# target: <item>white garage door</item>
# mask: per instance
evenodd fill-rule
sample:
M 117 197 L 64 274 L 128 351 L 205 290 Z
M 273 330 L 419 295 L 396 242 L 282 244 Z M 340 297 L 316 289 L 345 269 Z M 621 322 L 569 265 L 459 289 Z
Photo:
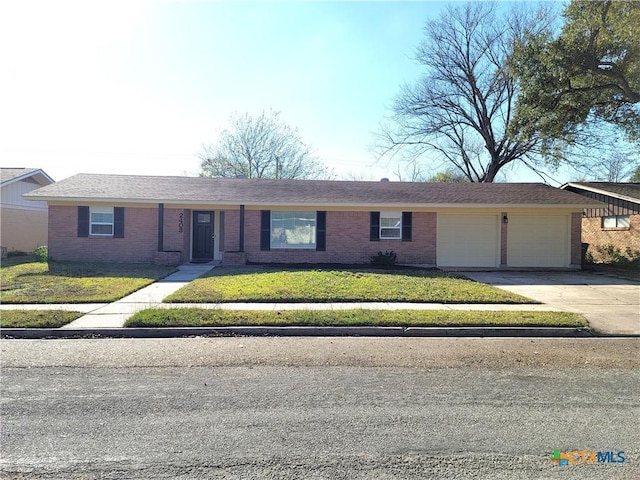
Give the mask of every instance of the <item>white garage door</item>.
M 563 215 L 549 216 L 523 216 L 509 215 L 508 223 L 507 248 L 507 265 L 514 267 L 568 267 L 569 241 L 568 229 L 569 225 L 569 218 Z
M 467 267 L 499 267 L 499 223 L 497 215 L 469 215 L 437 214 L 437 246 L 436 250 L 438 266 Z

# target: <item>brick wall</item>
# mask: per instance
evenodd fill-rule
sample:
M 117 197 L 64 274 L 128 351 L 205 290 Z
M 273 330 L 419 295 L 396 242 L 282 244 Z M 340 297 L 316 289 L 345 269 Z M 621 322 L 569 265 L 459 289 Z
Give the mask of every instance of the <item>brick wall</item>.
M 124 238 L 98 237 L 77 237 L 77 206 L 49 206 L 49 253 L 51 258 L 57 261 L 133 262 L 146 263 L 153 262 L 154 254 L 157 250 L 157 208 L 125 208 L 125 217 Z
M 183 254 L 182 257 L 185 262 L 189 261 L 191 257 L 191 230 L 192 214 L 192 210 L 188 209 L 184 209 L 183 224 L 182 250 Z
M 640 250 L 640 215 L 630 215 L 630 228 L 625 230 L 611 229 L 602 229 L 602 220 L 600 217 L 586 218 L 582 218 L 582 242 L 590 243 L 589 251 L 596 261 L 599 259 L 598 252 L 594 247 L 597 246 L 613 245 L 624 252 L 627 247 L 631 247 L 634 250 Z
M 571 216 L 570 240 L 571 246 L 571 252 L 570 265 L 581 265 L 582 259 L 582 249 L 581 245 L 582 241 L 582 213 L 572 213 Z
M 223 243 L 224 247 L 224 251 L 231 252 L 239 251 L 239 222 L 240 214 L 239 210 L 227 210 L 224 214 L 224 239 Z M 245 228 L 246 226 L 246 214 L 245 216 Z M 245 231 L 245 239 L 246 237 L 246 229 Z
M 156 252 L 154 255 L 154 264 L 173 265 L 188 262 L 190 258 L 190 210 L 170 208 L 165 208 L 163 220 L 163 252 Z M 168 252 L 180 252 L 179 256 L 169 254 Z
M 181 208 L 164 208 L 164 252 L 176 250 L 182 252 L 184 260 L 189 260 L 189 244 L 191 240 L 190 229 L 191 224 L 190 219 L 192 211 Z
M 397 255 L 397 263 L 422 264 L 435 264 L 436 246 L 436 213 L 414 213 L 412 220 L 412 241 L 389 240 L 369 241 L 370 227 L 370 212 L 327 211 L 326 224 L 326 251 L 304 250 L 292 249 L 260 251 L 260 211 L 248 210 L 245 213 L 245 249 L 247 261 L 263 263 L 345 263 L 362 264 L 370 262 L 370 257 L 380 251 L 393 250 Z M 234 251 L 238 249 L 238 211 L 225 212 L 225 246 L 227 251 Z

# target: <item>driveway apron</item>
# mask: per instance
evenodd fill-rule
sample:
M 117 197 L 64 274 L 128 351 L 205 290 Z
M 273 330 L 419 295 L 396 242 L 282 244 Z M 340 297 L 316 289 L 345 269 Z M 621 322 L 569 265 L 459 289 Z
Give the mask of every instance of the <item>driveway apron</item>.
M 461 272 L 466 276 L 480 282 L 487 283 L 502 289 L 528 297 L 565 311 L 583 314 L 593 329 L 603 334 L 640 334 L 640 283 L 608 276 L 581 272 Z

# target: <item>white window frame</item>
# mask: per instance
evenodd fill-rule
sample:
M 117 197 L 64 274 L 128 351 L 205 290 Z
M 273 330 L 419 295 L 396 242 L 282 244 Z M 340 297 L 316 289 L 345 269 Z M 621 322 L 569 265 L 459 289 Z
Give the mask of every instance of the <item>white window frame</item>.
M 271 211 L 270 216 L 270 249 L 276 250 L 282 249 L 315 250 L 317 241 L 317 211 Z M 309 223 L 312 229 L 313 241 L 312 243 L 306 243 L 290 244 L 287 240 L 287 230 L 280 226 L 274 228 L 274 217 L 285 216 L 289 216 L 287 217 L 276 219 L 276 221 L 281 221 L 295 219 L 298 217 L 306 217 L 310 220 L 313 216 L 313 223 Z M 281 242 L 274 240 L 274 238 L 282 238 Z M 284 231 L 276 232 L 275 229 L 277 228 Z
M 630 229 L 630 215 L 612 215 L 610 216 L 606 216 L 602 217 L 602 229 Z M 606 225 L 607 220 L 613 220 L 614 225 Z
M 398 211 L 380 211 L 379 230 L 379 240 L 402 240 L 402 212 Z M 394 225 L 384 225 L 385 219 L 390 221 Z M 396 233 L 389 234 L 391 230 Z M 385 234 L 383 234 L 383 230 L 385 230 Z
M 103 207 L 91 206 L 89 214 L 90 222 L 90 229 L 89 233 L 91 237 L 92 236 L 113 237 L 114 233 L 114 207 Z M 103 221 L 94 221 L 94 214 L 111 214 L 111 222 Z M 111 233 L 98 233 L 94 232 L 94 226 L 102 226 L 107 225 L 111 227 Z

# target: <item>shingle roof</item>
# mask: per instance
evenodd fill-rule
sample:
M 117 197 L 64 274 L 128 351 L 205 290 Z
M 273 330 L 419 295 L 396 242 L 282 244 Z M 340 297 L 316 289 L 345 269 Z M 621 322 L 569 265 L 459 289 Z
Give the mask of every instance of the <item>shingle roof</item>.
M 605 182 L 570 182 L 562 188 L 568 188 L 572 191 L 581 190 L 586 190 L 592 192 L 599 193 L 630 201 L 637 203 L 640 203 L 640 183 Z
M 36 168 L 4 168 L 0 168 L 0 184 L 4 185 L 4 184 L 24 178 L 28 178 L 34 176 L 41 176 L 41 180 L 40 183 L 44 185 L 48 183 L 52 183 L 53 181 L 49 176 L 40 169 Z
M 96 201 L 152 203 L 168 203 L 194 205 L 214 204 L 225 205 L 354 206 L 393 205 L 504 205 L 557 205 L 577 207 L 600 206 L 599 202 L 543 184 L 527 183 L 423 183 L 299 180 L 234 179 L 187 177 L 135 176 L 91 174 L 79 174 L 30 193 L 24 196 L 35 200 L 64 201 Z

